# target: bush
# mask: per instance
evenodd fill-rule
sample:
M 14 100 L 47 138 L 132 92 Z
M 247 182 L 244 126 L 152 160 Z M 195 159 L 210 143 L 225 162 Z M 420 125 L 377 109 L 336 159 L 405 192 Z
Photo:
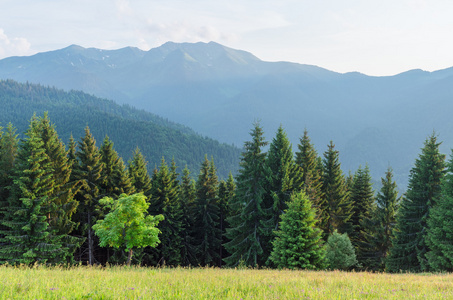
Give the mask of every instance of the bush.
M 327 265 L 328 269 L 335 270 L 347 270 L 354 266 L 359 265 L 356 257 L 355 250 L 347 234 L 339 234 L 336 229 L 329 237 L 327 241 L 326 248 L 326 255 Z

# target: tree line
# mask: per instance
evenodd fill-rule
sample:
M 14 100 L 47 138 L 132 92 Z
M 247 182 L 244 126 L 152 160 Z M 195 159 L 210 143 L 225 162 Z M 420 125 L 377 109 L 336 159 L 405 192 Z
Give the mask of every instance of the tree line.
M 0 263 L 31 264 L 35 263 L 60 264 L 79 262 L 91 264 L 122 263 L 129 262 L 151 266 L 240 266 L 312 269 L 337 268 L 396 272 L 452 270 L 450 236 L 453 229 L 449 224 L 453 197 L 453 158 L 447 165 L 444 155 L 439 153 L 439 143 L 434 132 L 427 140 L 411 172 L 407 192 L 400 196 L 390 167 L 381 180 L 382 186 L 378 192 L 373 191 L 369 169 L 366 165 L 347 175 L 343 174 L 335 145 L 331 141 L 323 155 L 319 157 L 305 130 L 295 154 L 282 126 L 268 146 L 262 129 L 257 122 L 252 128 L 250 141 L 245 142 L 236 179 L 230 174 L 227 180 L 219 180 L 214 162 L 206 154 L 195 180 L 187 166 L 180 173 L 174 160 L 169 163 L 162 158 L 160 166 L 148 174 L 147 161 L 137 147 L 127 165 L 114 149 L 113 142 L 106 136 L 98 149 L 88 126 L 79 141 L 71 137 L 67 148 L 58 135 L 55 127 L 45 113 L 43 117 L 33 117 L 23 139 L 19 141 L 14 128 L 10 123 L 0 134 Z M 113 248 L 100 241 L 92 227 L 102 222 L 125 195 L 143 195 L 146 202 L 141 204 L 151 216 L 163 215 L 159 223 L 159 244 L 153 239 L 154 247 L 134 249 L 133 258 L 131 247 Z

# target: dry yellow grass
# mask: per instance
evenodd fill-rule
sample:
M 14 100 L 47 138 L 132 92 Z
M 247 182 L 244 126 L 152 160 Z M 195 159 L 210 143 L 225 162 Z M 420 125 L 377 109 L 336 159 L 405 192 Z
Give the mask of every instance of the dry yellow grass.
M 36 267 L 27 268 L 0 267 L 0 299 L 239 299 L 406 299 L 453 299 L 453 274 L 377 274 L 362 272 L 342 272 L 271 270 L 198 268 L 188 269 L 181 268 L 167 269 L 114 267 L 110 268 L 91 267 L 77 267 L 69 269 Z

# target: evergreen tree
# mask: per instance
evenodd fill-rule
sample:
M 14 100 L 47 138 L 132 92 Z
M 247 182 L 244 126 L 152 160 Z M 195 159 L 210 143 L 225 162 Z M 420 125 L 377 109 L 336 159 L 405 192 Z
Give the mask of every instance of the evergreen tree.
M 353 177 L 352 186 L 350 192 L 350 200 L 353 206 L 351 220 L 353 231 L 350 235 L 351 241 L 356 250 L 356 253 L 360 263 L 362 259 L 362 248 L 360 247 L 365 240 L 363 232 L 364 229 L 363 224 L 364 220 L 370 218 L 372 206 L 374 202 L 374 193 L 372 189 L 371 177 L 369 173 L 369 169 L 367 165 L 365 168 L 359 167 Z
M 215 167 L 213 161 L 210 162 L 205 155 L 205 159 L 202 163 L 196 184 L 196 208 L 197 212 L 195 216 L 194 230 L 195 234 L 195 241 L 198 246 L 198 252 L 199 262 L 202 266 L 213 265 L 221 266 L 221 262 L 219 256 L 221 244 L 221 232 L 219 226 L 219 217 L 218 180 Z
M 102 170 L 102 178 L 104 178 L 104 181 L 102 185 L 102 194 L 109 197 L 118 198 L 122 194 L 130 195 L 135 192 L 135 188 L 132 184 L 132 182 L 126 169 L 123 160 L 113 148 L 113 142 L 106 136 L 100 148 L 101 161 L 103 165 Z
M 356 257 L 355 250 L 347 234 L 348 233 L 340 234 L 337 230 L 333 230 L 335 231 L 328 237 L 326 245 L 326 258 L 327 268 L 331 270 L 349 270 L 350 268 L 359 265 Z
M 396 224 L 396 213 L 401 199 L 398 195 L 397 185 L 393 179 L 393 173 L 391 168 L 388 168 L 384 178 L 381 178 L 382 186 L 376 197 L 376 204 L 372 206 L 371 213 L 363 222 L 363 228 L 364 242 L 360 244 L 362 265 L 369 270 L 376 270 L 383 271 L 385 266 L 385 261 L 388 255 L 392 242 L 394 228 Z
M 220 255 L 221 260 L 229 256 L 228 253 L 224 247 L 225 242 L 226 243 L 230 241 L 226 236 L 226 232 L 227 224 L 226 219 L 230 216 L 229 209 L 229 205 L 233 200 L 235 196 L 235 192 L 236 186 L 233 176 L 230 171 L 227 181 L 222 180 L 220 181 L 218 190 L 219 196 L 219 206 L 220 212 L 219 217 L 220 229 L 222 237 L 222 244 L 220 250 L 221 250 Z
M 224 260 L 229 266 L 235 266 L 242 262 L 249 266 L 264 265 L 268 257 L 263 257 L 264 238 L 263 229 L 263 221 L 266 215 L 263 200 L 265 192 L 264 184 L 265 186 L 266 170 L 265 165 L 266 153 L 261 151 L 267 144 L 264 140 L 263 131 L 259 123 L 255 123 L 254 127 L 251 133 L 252 140 L 245 142 L 240 164 L 239 174 L 236 181 L 237 183 L 236 196 L 229 206 L 231 212 L 238 212 L 227 220 L 231 227 L 227 229 L 226 235 L 231 241 L 225 244 L 225 247 L 231 255 Z
M 182 219 L 184 230 L 182 234 L 181 264 L 185 266 L 194 265 L 194 266 L 198 265 L 197 250 L 197 246 L 195 242 L 195 228 L 194 230 L 195 214 L 197 213 L 195 204 L 196 198 L 196 192 L 195 181 L 191 177 L 187 164 L 183 170 L 183 175 L 181 180 L 179 196 L 179 202 L 181 206 L 183 215 Z
M 406 195 L 401 202 L 401 206 L 398 212 L 395 236 L 386 265 L 387 270 L 391 272 L 396 272 L 401 270 L 414 272 L 425 271 L 429 271 L 429 265 L 425 256 L 428 251 L 430 251 L 426 241 L 427 223 L 429 207 L 434 207 L 436 204 L 436 200 L 440 195 L 441 188 L 440 184 L 445 172 L 445 156 L 439 152 L 440 143 L 437 140 L 434 132 L 425 142 L 421 153 L 415 163 L 415 166 L 411 169 L 408 188 Z
M 4 237 L 2 241 L 6 244 L 0 248 L 0 261 L 7 262 L 11 264 L 30 264 L 35 262 L 46 263 L 59 263 L 64 262 L 67 255 L 67 249 L 62 246 L 61 236 L 55 236 L 49 228 L 47 215 L 49 212 L 48 205 L 52 200 L 54 181 L 52 175 L 53 170 L 46 155 L 43 141 L 38 132 L 38 121 L 35 115 L 30 122 L 29 128 L 25 134 L 26 138 L 21 141 L 12 176 L 13 182 L 11 189 L 11 194 L 8 200 L 9 204 L 6 212 L 10 217 L 2 222 L 7 229 L 3 231 Z
M 352 207 L 347 190 L 345 179 L 342 172 L 339 160 L 339 155 L 338 151 L 334 149 L 335 146 L 332 141 L 328 146 L 328 150 L 324 153 L 322 179 L 322 190 L 325 198 L 323 210 L 326 211 L 329 216 L 326 227 L 327 233 L 332 233 L 335 229 L 343 233 L 350 233 L 352 230 L 352 226 L 350 220 L 352 213 Z
M 299 168 L 294 161 L 292 147 L 281 125 L 272 142 L 267 156 L 266 165 L 268 175 L 266 178 L 265 188 L 266 192 L 264 202 L 267 211 L 269 215 L 265 230 L 266 236 L 264 243 L 264 249 L 263 258 L 270 255 L 272 248 L 272 241 L 275 237 L 274 231 L 278 230 L 280 216 L 287 208 L 287 204 L 293 191 L 299 192 L 302 188 L 302 177 Z
M 7 126 L 5 133 L 4 131 L 3 133 L 0 126 L 0 216 L 2 215 L 2 211 L 7 208 L 8 204 L 7 200 L 9 196 L 9 190 L 12 184 L 12 171 L 14 167 L 17 153 L 18 141 L 17 137 L 16 130 L 10 122 Z M 2 218 L 6 219 L 6 215 Z
M 134 151 L 132 159 L 128 163 L 129 170 L 129 174 L 132 180 L 132 184 L 135 188 L 136 192 L 141 192 L 148 197 L 151 189 L 151 179 L 148 172 L 147 167 L 147 162 L 145 158 L 138 147 Z
M 442 271 L 451 272 L 453 271 L 453 246 L 451 242 L 453 234 L 453 228 L 452 224 L 453 216 L 453 150 L 447 166 L 448 172 L 441 186 L 442 188 L 440 197 L 437 199 L 436 204 L 429 209 L 429 214 L 426 242 L 430 250 L 429 250 L 426 255 L 429 264 L 432 270 L 438 272 Z
M 278 268 L 301 269 L 318 269 L 323 268 L 324 264 L 325 249 L 322 244 L 321 235 L 321 231 L 316 227 L 315 210 L 307 196 L 302 192 L 296 192 L 292 194 L 290 202 L 288 202 L 288 208 L 281 216 L 281 220 L 279 229 L 276 233 L 276 238 L 273 242 L 273 249 L 270 258 Z
M 296 157 L 295 161 L 301 170 L 303 189 L 311 201 L 316 211 L 318 221 L 318 227 L 327 233 L 327 223 L 329 216 L 323 208 L 325 207 L 325 198 L 322 191 L 322 182 L 321 178 L 322 170 L 319 166 L 319 158 L 315 149 L 308 135 L 308 132 L 305 128 L 303 137 L 300 139 L 300 143 L 298 146 L 298 152 L 296 152 Z
M 54 124 L 51 123 L 46 112 L 43 117 L 38 119 L 37 130 L 42 140 L 46 156 L 46 161 L 52 169 L 53 190 L 52 197 L 52 201 L 46 204 L 48 212 L 47 217 L 47 221 L 49 224 L 49 230 L 53 231 L 55 235 L 61 235 L 64 246 L 70 249 L 69 261 L 73 261 L 73 254 L 84 240 L 70 235 L 78 225 L 71 219 L 76 211 L 78 204 L 73 195 L 78 191 L 78 184 L 71 181 L 72 164 L 68 158 L 68 153 L 63 142 L 59 138 Z
M 105 180 L 102 176 L 102 165 L 101 157 L 99 150 L 96 146 L 96 142 L 88 127 L 86 127 L 84 136 L 81 140 L 78 145 L 79 150 L 76 154 L 77 160 L 73 166 L 73 179 L 79 181 L 82 185 L 76 197 L 79 202 L 79 207 L 76 214 L 76 220 L 82 225 L 78 230 L 78 234 L 86 237 L 86 242 L 80 250 L 79 259 L 83 261 L 88 261 L 89 265 L 100 262 L 96 256 L 95 246 L 96 246 L 94 233 L 92 227 L 96 222 L 97 218 L 103 214 L 99 205 L 99 201 L 102 197 L 100 190 Z M 83 255 L 87 251 L 87 258 Z
M 162 233 L 160 238 L 161 244 L 152 253 L 149 261 L 153 264 L 163 264 L 175 266 L 181 265 L 182 242 L 184 229 L 183 224 L 183 215 L 182 208 L 178 199 L 179 187 L 175 181 L 175 177 L 162 157 L 161 165 L 157 173 L 153 176 L 151 193 L 150 206 L 148 211 L 150 215 L 157 215 L 162 214 L 164 218 L 159 227 Z

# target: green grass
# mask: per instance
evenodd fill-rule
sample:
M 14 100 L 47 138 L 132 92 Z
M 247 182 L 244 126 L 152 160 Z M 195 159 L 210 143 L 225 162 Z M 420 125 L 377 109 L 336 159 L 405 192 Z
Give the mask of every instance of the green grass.
M 71 269 L 38 267 L 27 268 L 0 267 L 0 299 L 405 299 L 453 299 L 453 274 L 377 274 L 362 272 L 345 272 L 256 270 L 250 269 L 239 270 L 231 269 L 201 268 L 187 269 L 180 268 L 168 269 L 113 267 L 109 268 L 91 267 L 76 267 Z

